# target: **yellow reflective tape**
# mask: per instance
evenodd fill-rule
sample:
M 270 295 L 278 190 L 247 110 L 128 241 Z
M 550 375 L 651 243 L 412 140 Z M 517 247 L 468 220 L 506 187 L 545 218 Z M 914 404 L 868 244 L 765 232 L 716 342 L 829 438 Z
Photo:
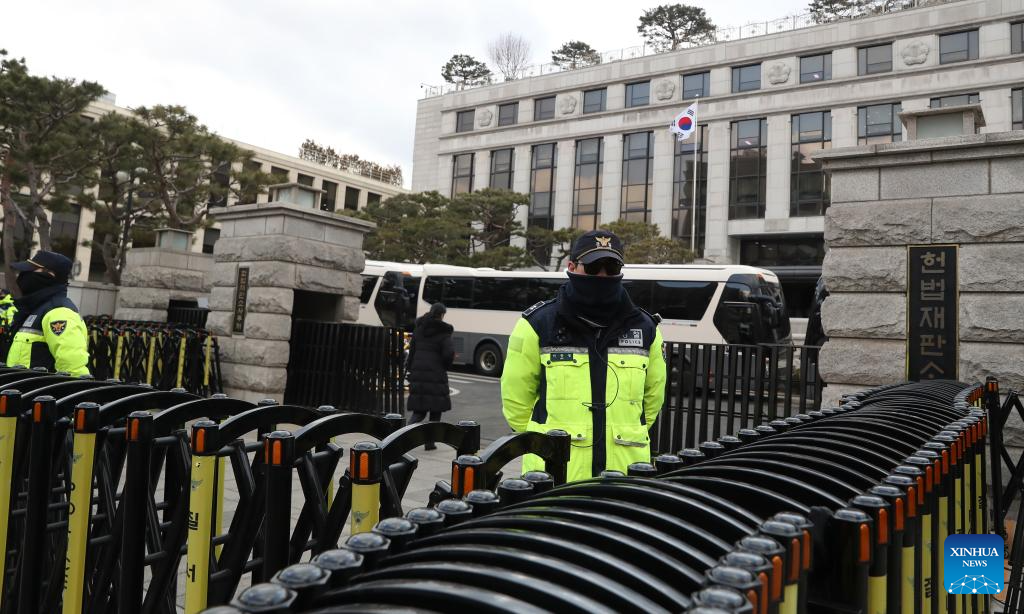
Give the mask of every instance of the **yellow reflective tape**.
M 217 457 L 201 456 L 193 456 L 190 479 L 191 489 L 189 505 L 187 550 L 186 563 L 185 614 L 197 614 L 207 607 L 209 580 L 209 568 L 212 540 L 212 528 L 217 461 Z
M 6 551 L 8 538 L 11 490 L 17 421 L 17 417 L 1 417 L 0 422 L 0 548 Z M 0 595 L 3 595 L 3 585 L 6 574 L 5 566 L 6 556 L 0 556 Z
M 183 372 L 185 360 L 186 338 L 183 334 L 179 346 L 177 377 L 177 382 L 176 387 L 181 388 L 183 379 Z
M 212 354 L 212 336 L 207 336 L 205 343 L 205 356 L 203 380 L 203 386 L 207 388 L 210 384 L 211 358 Z
M 934 557 L 932 535 L 932 521 L 931 514 L 925 514 L 921 516 L 922 534 L 922 573 L 921 584 L 923 612 L 930 612 L 933 589 L 933 579 L 931 575 L 932 563 Z
M 779 605 L 778 614 L 797 614 L 798 610 L 799 594 L 799 588 L 797 583 L 785 585 L 783 595 L 783 600 Z
M 148 351 L 148 355 L 146 367 L 146 384 L 151 385 L 152 381 L 154 362 L 155 348 L 156 342 L 153 335 L 148 335 L 149 346 Z
M 954 494 L 955 492 L 954 512 L 955 510 L 954 526 L 951 532 L 958 533 L 965 533 L 963 525 L 963 509 L 962 507 L 963 499 L 962 495 L 963 491 L 963 479 L 958 477 L 955 481 Z
M 914 570 L 914 566 L 915 550 L 914 546 L 902 547 L 902 577 L 903 579 L 901 593 L 901 614 L 915 614 L 915 596 L 916 580 Z
M 122 360 L 123 339 L 122 335 L 118 335 L 115 353 L 115 361 L 113 375 L 114 380 L 119 378 Z
M 938 512 L 939 531 L 938 539 L 940 544 L 944 545 L 949 533 L 948 511 L 949 497 L 939 497 L 939 514 Z M 937 585 L 939 588 L 936 593 L 939 603 L 939 611 L 942 612 L 946 611 L 946 595 L 944 579 L 944 562 L 941 556 L 938 564 Z
M 380 500 L 380 482 L 373 484 L 352 484 L 351 524 L 351 535 L 370 531 L 379 520 Z
M 974 463 L 975 467 L 975 475 L 976 495 L 974 499 L 975 517 L 975 533 L 980 534 L 984 532 L 983 513 L 983 495 L 984 483 L 983 479 L 980 459 L 976 458 Z
M 63 599 L 63 614 L 80 614 L 83 610 L 86 560 L 91 506 L 92 482 L 96 433 L 75 433 L 73 437 L 72 480 L 68 526 L 68 543 L 66 556 Z
M 974 533 L 970 525 L 973 520 L 973 515 L 970 507 L 971 497 L 972 481 L 973 467 L 970 465 L 965 465 L 964 470 L 964 488 L 963 492 L 964 496 L 962 500 L 963 512 L 963 520 L 962 533 L 967 534 Z
M 226 469 L 227 457 L 220 457 L 217 475 L 217 503 L 215 509 L 215 530 L 214 535 L 221 535 L 223 527 L 223 518 L 224 498 L 225 482 L 224 477 Z M 215 548 L 217 558 L 219 558 L 224 545 L 222 543 Z
M 868 581 L 868 601 L 867 614 L 887 614 L 887 575 L 884 574 L 880 576 L 869 576 Z

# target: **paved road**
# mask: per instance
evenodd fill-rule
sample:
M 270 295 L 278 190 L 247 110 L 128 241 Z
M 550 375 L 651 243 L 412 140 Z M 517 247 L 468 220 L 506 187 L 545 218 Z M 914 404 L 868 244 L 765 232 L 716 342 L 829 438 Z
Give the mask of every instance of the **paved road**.
M 499 379 L 477 375 L 467 368 L 458 368 L 449 372 L 449 383 L 452 390 L 452 410 L 443 414 L 442 419 L 447 422 L 457 422 L 461 420 L 475 420 L 481 424 L 481 441 L 488 443 L 511 432 L 501 413 L 500 385 Z

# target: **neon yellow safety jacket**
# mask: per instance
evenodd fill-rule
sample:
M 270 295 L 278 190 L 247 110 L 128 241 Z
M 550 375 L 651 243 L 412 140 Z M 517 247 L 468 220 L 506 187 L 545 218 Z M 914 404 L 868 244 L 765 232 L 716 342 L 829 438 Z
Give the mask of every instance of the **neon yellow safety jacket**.
M 60 291 L 23 310 L 27 315 L 17 314 L 12 323 L 17 327 L 6 361 L 7 366 L 44 367 L 51 371 L 64 372 L 77 376 L 89 374 L 88 332 L 85 324 L 74 305 L 66 296 L 66 287 Z
M 568 471 L 568 481 L 587 479 L 606 469 L 625 472 L 630 463 L 651 460 L 649 430 L 663 405 L 666 377 L 666 365 L 656 318 L 637 308 L 600 332 L 580 321 L 567 305 L 556 299 L 534 305 L 524 313 L 511 334 L 501 382 L 503 414 L 514 431 L 546 432 L 553 429 L 565 429 L 571 436 L 571 455 Z M 535 454 L 523 458 L 523 472 L 544 469 L 544 461 Z
M 14 299 L 12 295 L 8 294 L 0 300 L 0 325 L 5 326 L 9 326 L 18 310 L 14 305 Z

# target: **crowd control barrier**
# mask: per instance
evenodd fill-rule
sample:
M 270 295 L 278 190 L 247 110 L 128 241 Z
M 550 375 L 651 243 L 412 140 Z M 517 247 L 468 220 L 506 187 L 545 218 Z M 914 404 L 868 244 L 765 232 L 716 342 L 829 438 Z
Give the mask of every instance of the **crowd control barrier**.
M 939 381 L 881 387 L 844 397 L 841 405 L 781 419 L 630 466 L 627 476 L 611 470 L 594 479 L 565 484 L 560 470 L 569 439 L 557 431 L 531 439 L 517 436 L 496 442 L 498 447 L 455 459 L 450 482 L 435 489 L 432 507 L 411 510 L 402 517 L 383 517 L 369 532 L 353 534 L 337 549 L 322 550 L 305 561 L 292 560 L 266 582 L 238 592 L 229 605 L 209 612 L 371 612 L 394 608 L 438 612 L 678 612 L 776 614 L 815 612 L 846 613 L 984 613 L 990 611 L 987 595 L 947 593 L 959 578 L 943 578 L 942 544 L 947 534 L 991 532 L 986 451 L 991 400 L 984 387 Z M 497 472 L 505 459 L 526 451 L 544 454 L 549 470 L 501 480 Z M 373 447 L 352 454 L 365 454 L 373 465 Z
M 85 318 L 89 331 L 90 373 L 98 380 L 114 379 L 151 385 L 162 390 L 181 388 L 198 395 L 205 396 L 221 392 L 222 386 L 219 346 L 216 337 L 204 329 L 181 324 L 115 320 L 102 316 L 90 316 Z

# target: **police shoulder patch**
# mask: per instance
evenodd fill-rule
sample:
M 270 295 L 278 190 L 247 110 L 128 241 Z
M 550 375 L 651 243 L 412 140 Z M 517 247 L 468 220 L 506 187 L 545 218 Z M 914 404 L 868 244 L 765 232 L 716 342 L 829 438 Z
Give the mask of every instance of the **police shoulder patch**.
M 652 314 L 645 309 L 639 306 L 640 311 L 647 315 L 653 320 L 656 325 L 660 323 L 663 319 L 660 315 L 656 313 Z
M 545 301 L 541 301 L 533 305 L 524 311 L 523 310 L 522 317 L 528 317 L 540 308 L 547 304 L 552 302 L 556 299 L 552 299 Z
M 51 322 L 50 322 L 49 326 L 52 333 L 58 336 L 62 334 L 66 330 L 67 326 L 67 320 L 56 320 Z

